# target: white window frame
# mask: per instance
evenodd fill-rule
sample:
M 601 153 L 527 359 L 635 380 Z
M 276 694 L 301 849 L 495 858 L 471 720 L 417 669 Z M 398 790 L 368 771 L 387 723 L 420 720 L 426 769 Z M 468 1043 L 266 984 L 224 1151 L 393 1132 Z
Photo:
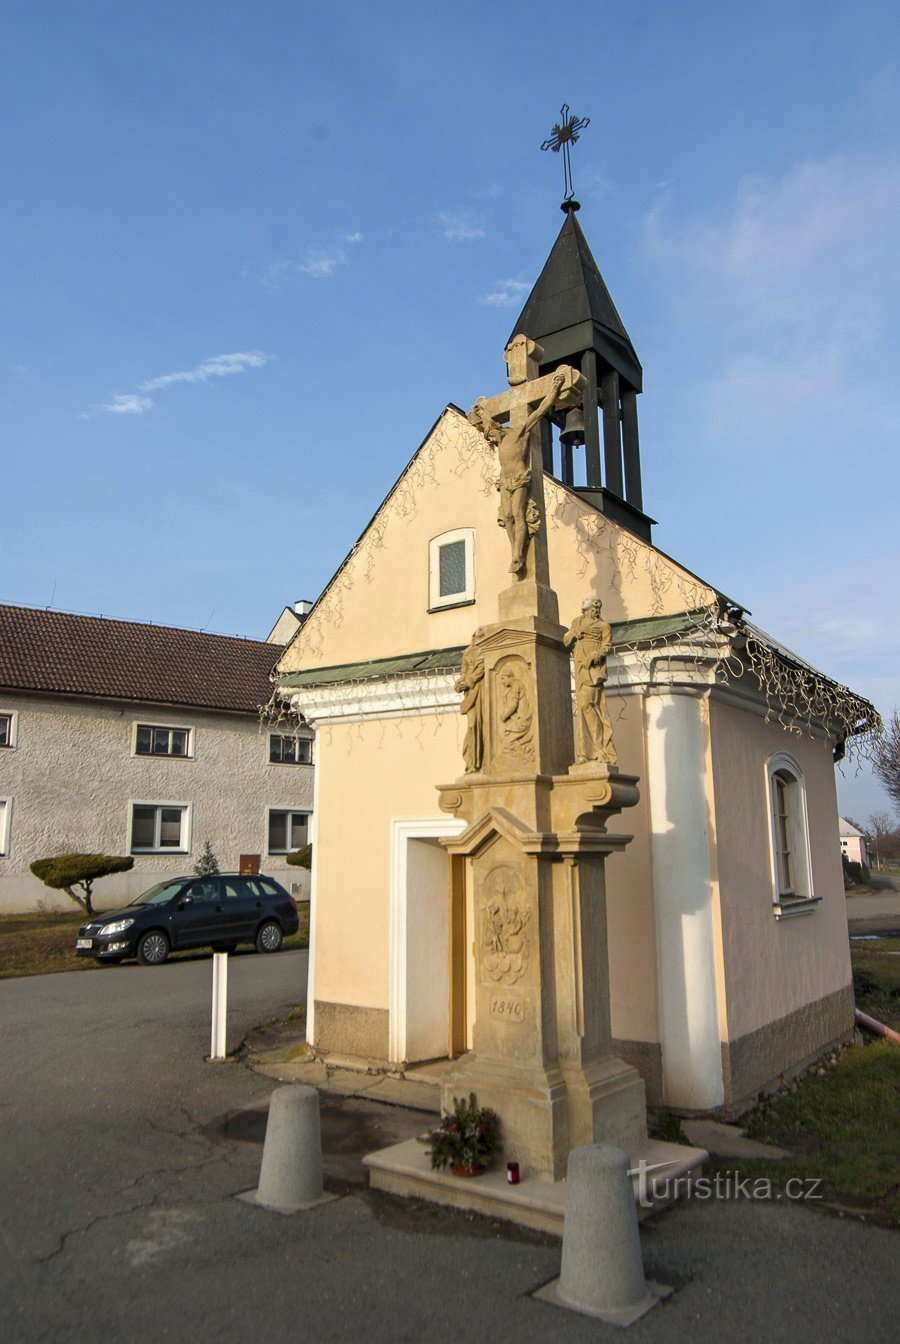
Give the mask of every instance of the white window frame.
M 13 801 L 12 797 L 0 797 L 0 857 L 7 857 L 9 852 L 9 842 Z
M 167 722 L 157 722 L 142 718 L 133 722 L 131 756 L 141 760 L 164 760 L 168 761 L 191 760 L 194 756 L 194 728 L 190 725 Z M 184 756 L 170 753 L 145 753 L 137 751 L 137 741 L 138 729 L 145 728 L 185 732 L 187 736 L 187 750 Z
M 433 611 L 475 603 L 475 529 L 470 527 L 451 530 L 431 539 L 429 543 L 429 611 Z M 440 595 L 440 547 L 460 541 L 465 542 L 465 591 L 444 595 Z
M 17 744 L 18 711 L 8 709 L 0 707 L 0 716 L 10 719 L 9 740 L 5 745 L 0 745 L 0 751 L 11 750 L 16 750 Z
M 295 852 L 304 846 L 298 845 L 283 850 L 279 849 L 273 849 L 269 848 L 270 834 L 270 818 L 273 813 L 296 814 L 305 815 L 307 819 L 305 844 L 311 844 L 311 825 L 309 819 L 312 815 L 312 810 L 303 807 L 277 806 L 267 806 L 265 820 L 265 847 L 264 852 L 268 855 L 282 856 Z
M 799 763 L 786 752 L 778 752 L 766 762 L 767 805 L 769 824 L 769 845 L 773 908 L 776 920 L 811 913 L 821 898 L 815 896 L 813 888 L 812 864 L 804 773 Z M 788 892 L 781 891 L 779 854 L 781 853 L 779 816 L 777 810 L 778 793 L 777 782 L 786 778 L 787 787 L 787 820 L 795 890 Z
M 268 734 L 267 749 L 267 763 L 276 767 L 285 766 L 313 766 L 313 738 L 291 733 L 279 733 L 271 730 Z M 309 749 L 309 761 L 272 761 L 271 756 L 271 745 L 272 739 L 277 737 L 283 739 L 290 739 L 307 742 Z
M 132 799 L 128 803 L 127 826 L 127 853 L 139 855 L 150 854 L 190 854 L 192 845 L 192 807 L 190 803 L 165 800 Z M 145 807 L 181 809 L 182 813 L 181 844 L 177 847 L 159 847 L 135 849 L 133 845 L 133 833 L 134 809 L 139 806 Z M 160 819 L 158 816 L 154 834 L 159 835 Z

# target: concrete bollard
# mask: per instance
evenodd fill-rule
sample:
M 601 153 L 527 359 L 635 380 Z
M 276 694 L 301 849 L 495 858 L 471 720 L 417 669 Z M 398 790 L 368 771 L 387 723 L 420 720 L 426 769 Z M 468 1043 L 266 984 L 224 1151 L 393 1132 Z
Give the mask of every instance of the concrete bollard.
M 291 1213 L 310 1208 L 335 1197 L 323 1192 L 319 1095 L 316 1089 L 305 1085 L 290 1085 L 277 1089 L 273 1094 L 270 1103 L 258 1189 L 242 1197 L 276 1212 Z
M 603 1145 L 588 1145 L 574 1149 L 569 1153 L 560 1278 L 535 1295 L 546 1300 L 620 1326 L 629 1326 L 671 1290 L 645 1281 L 628 1157 L 623 1150 Z

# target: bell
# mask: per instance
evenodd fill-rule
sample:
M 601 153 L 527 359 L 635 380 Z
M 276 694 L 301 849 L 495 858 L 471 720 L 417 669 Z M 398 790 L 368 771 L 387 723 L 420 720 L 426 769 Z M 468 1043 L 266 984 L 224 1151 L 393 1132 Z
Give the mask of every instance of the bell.
M 583 411 L 583 406 L 576 406 L 567 412 L 564 428 L 560 435 L 561 442 L 567 446 L 580 446 L 585 444 L 585 431 Z

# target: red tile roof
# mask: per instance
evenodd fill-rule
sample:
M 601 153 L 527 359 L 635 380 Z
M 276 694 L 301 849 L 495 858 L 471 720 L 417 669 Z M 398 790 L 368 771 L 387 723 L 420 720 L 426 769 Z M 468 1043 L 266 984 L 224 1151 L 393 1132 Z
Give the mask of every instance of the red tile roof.
M 49 693 L 253 713 L 272 693 L 268 675 L 282 651 L 279 645 L 188 630 L 45 610 L 0 605 L 0 689 Z

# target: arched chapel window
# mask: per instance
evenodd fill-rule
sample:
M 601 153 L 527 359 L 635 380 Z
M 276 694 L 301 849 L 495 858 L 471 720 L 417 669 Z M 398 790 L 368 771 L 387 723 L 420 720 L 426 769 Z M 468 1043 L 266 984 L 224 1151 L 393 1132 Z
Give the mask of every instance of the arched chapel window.
M 767 765 L 773 903 L 776 918 L 810 912 L 817 902 L 813 889 L 805 784 L 803 772 L 797 761 L 786 753 L 780 751 L 770 759 Z

